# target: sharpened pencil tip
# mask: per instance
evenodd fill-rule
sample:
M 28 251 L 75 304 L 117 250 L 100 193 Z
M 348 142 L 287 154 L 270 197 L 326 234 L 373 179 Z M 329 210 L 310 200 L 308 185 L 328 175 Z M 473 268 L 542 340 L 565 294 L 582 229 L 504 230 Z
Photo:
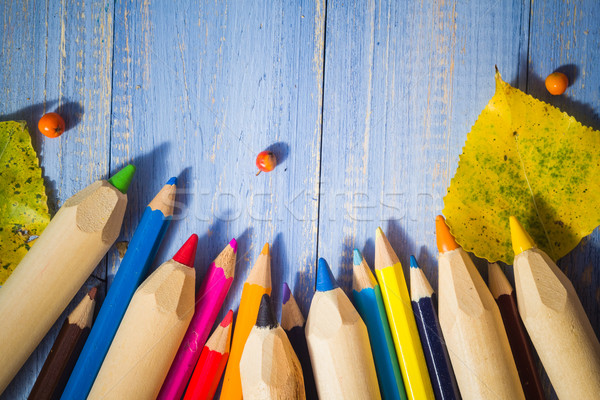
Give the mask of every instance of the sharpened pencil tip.
M 256 322 L 255 326 L 262 327 L 267 327 L 271 329 L 276 328 L 278 324 L 277 319 L 272 306 L 270 297 L 268 294 L 264 294 L 261 299 Z
M 260 254 L 265 255 L 269 255 L 269 244 L 267 241 L 263 247 Z
M 136 170 L 134 165 L 129 164 L 123 168 L 111 177 L 109 178 L 108 182 L 112 184 L 116 188 L 124 194 L 126 194 Z
M 316 284 L 316 291 L 329 291 L 339 287 L 330 269 L 326 260 L 322 258 L 319 258 L 318 262 Z
M 436 231 L 437 245 L 439 253 L 443 253 L 454 250 L 460 247 L 455 240 L 454 236 L 452 235 L 448 226 L 443 216 L 439 214 L 436 218 Z
M 237 242 L 235 238 L 231 238 L 233 239 L 229 242 L 229 246 L 233 249 L 234 253 L 237 253 Z
M 177 177 L 171 177 L 166 183 L 166 185 L 176 185 L 177 183 Z
M 233 311 L 230 309 L 220 324 L 221 327 L 225 327 L 229 326 L 232 322 L 233 318 Z
M 291 291 L 287 283 L 285 281 L 282 286 L 283 286 L 282 289 L 283 293 L 282 296 L 282 304 L 286 304 L 289 300 L 291 295 Z
M 94 300 L 97 294 L 98 288 L 99 287 L 95 286 L 88 292 L 88 297 L 92 300 Z
M 354 249 L 353 252 L 353 263 L 356 267 L 356 265 L 360 265 L 362 262 L 363 258 L 359 250 L 358 249 Z
M 412 254 L 410 257 L 410 268 L 413 268 L 418 269 L 419 267 L 419 265 L 416 259 Z
M 509 220 L 513 249 L 515 256 L 525 251 L 535 247 L 535 243 L 531 237 L 523 227 L 515 216 L 510 216 Z
M 198 241 L 198 237 L 196 234 L 192 234 L 183 245 L 177 252 L 173 257 L 173 260 L 180 263 L 192 268 L 194 267 L 194 263 Z
M 378 227 L 376 230 L 376 238 L 377 236 L 381 236 L 383 235 L 383 231 L 382 231 L 381 227 Z

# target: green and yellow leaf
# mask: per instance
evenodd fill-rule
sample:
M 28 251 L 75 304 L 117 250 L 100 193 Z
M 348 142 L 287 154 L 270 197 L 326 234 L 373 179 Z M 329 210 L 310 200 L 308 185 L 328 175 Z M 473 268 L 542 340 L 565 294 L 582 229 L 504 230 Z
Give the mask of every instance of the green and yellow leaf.
M 540 247 L 556 260 L 570 252 L 583 237 L 591 233 L 600 222 L 600 132 L 581 125 L 575 118 L 510 86 L 496 73 L 496 92 L 483 111 L 468 135 L 458 167 L 444 200 L 444 215 L 457 241 L 465 249 L 491 262 L 500 261 L 511 264 L 513 260 L 509 226 L 509 215 L 515 215 Z
M 50 220 L 44 184 L 36 153 L 32 146 L 30 136 L 27 130 L 25 122 L 8 121 L 0 123 L 0 286 L 4 283 L 26 253 L 31 245 L 30 240 L 41 233 Z

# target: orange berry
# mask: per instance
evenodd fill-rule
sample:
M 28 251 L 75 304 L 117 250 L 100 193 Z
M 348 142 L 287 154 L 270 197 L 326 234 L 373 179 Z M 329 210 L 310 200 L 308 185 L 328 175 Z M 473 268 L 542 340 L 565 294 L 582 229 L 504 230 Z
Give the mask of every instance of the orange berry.
M 65 123 L 62 117 L 56 113 L 52 112 L 46 114 L 42 116 L 38 123 L 38 128 L 42 134 L 50 138 L 55 138 L 59 136 L 64 132 L 65 128 Z
M 261 171 L 266 172 L 270 172 L 275 168 L 276 164 L 276 158 L 273 152 L 267 151 L 261 151 L 257 156 L 256 161 L 256 165 L 260 171 L 255 175 L 258 175 Z
M 560 72 L 554 72 L 547 77 L 545 81 L 545 85 L 549 93 L 553 95 L 560 95 L 564 93 L 568 85 L 568 79 L 566 75 Z

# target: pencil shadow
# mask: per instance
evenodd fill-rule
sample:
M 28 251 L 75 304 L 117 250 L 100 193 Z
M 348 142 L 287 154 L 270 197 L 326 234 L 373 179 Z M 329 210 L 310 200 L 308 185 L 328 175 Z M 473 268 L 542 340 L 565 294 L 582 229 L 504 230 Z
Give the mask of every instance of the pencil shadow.
M 58 106 L 55 112 L 59 114 L 63 119 L 65 123 L 65 133 L 63 134 L 68 134 L 68 131 L 74 128 L 81 122 L 84 111 L 83 107 L 80 103 L 76 102 L 70 102 L 68 101 Z
M 309 271 L 315 271 L 314 266 L 310 265 L 307 270 L 296 272 L 295 281 L 294 286 L 290 285 L 294 297 L 304 317 L 307 317 L 311 301 L 315 291 L 315 287 L 314 272 L 310 273 Z
M 346 236 L 343 241 L 342 247 L 342 251 L 339 257 L 336 280 L 339 285 L 349 298 L 352 298 L 353 267 L 353 261 L 354 237 Z M 331 266 L 332 272 L 336 269 Z
M 199 238 L 195 262 L 196 278 L 196 292 L 197 292 L 210 266 L 214 260 L 227 245 L 232 238 L 226 239 L 224 235 L 227 233 L 223 230 L 225 223 L 217 219 L 208 228 Z
M 237 314 L 242 288 L 246 278 L 250 271 L 252 259 L 251 260 L 250 253 L 254 247 L 251 240 L 254 228 L 248 226 L 242 234 L 236 237 L 237 245 L 238 245 L 237 252 L 235 272 L 233 281 L 220 313 L 219 318 L 223 318 L 226 312 L 230 309 L 234 310 L 234 315 L 237 316 Z M 258 249 L 257 257 L 262 248 L 262 247 Z
M 275 238 L 271 247 L 271 272 L 272 288 L 271 299 L 276 311 L 276 315 L 280 315 L 281 305 L 282 286 L 284 278 L 291 269 L 288 259 L 282 233 L 278 233 Z
M 594 108 L 588 104 L 570 98 L 567 93 L 563 95 L 555 96 L 550 94 L 545 87 L 545 80 L 530 70 L 528 76 L 527 92 L 538 99 L 554 106 L 571 116 L 575 117 L 579 122 L 586 126 L 596 129 L 600 129 L 600 117 Z M 569 79 L 570 87 L 578 75 L 578 70 L 576 66 L 568 64 L 562 67 L 566 74 Z M 575 74 L 575 79 L 570 75 Z
M 414 254 L 415 258 L 416 258 L 420 268 L 422 269 L 432 287 L 437 293 L 438 281 L 437 264 L 437 260 L 433 257 L 426 245 L 421 245 L 419 252 Z

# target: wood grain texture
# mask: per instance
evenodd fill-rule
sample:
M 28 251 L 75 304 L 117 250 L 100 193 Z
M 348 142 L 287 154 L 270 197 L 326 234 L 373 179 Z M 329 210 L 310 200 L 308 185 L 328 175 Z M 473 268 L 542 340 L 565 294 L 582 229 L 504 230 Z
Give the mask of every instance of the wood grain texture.
M 0 119 L 24 119 L 33 127 L 42 114 L 60 107 L 72 128 L 59 139 L 48 140 L 31 131 L 50 190 L 50 206 L 54 210 L 72 194 L 131 160 L 138 166 L 120 240 L 130 239 L 145 206 L 170 175 L 179 175 L 181 185 L 176 216 L 154 265 L 164 262 L 193 230 L 201 236 L 196 282 L 201 280 L 211 260 L 234 235 L 240 239 L 238 270 L 225 307 L 236 309 L 243 282 L 264 241 L 272 243 L 274 304 L 280 304 L 280 283 L 287 279 L 305 316 L 312 293 L 317 253 L 329 259 L 335 275 L 348 294 L 351 289 L 351 248 L 360 247 L 369 263 L 374 263 L 374 229 L 381 224 L 408 273 L 408 255 L 415 254 L 432 285 L 436 287 L 434 223 L 469 129 L 494 91 L 493 67 L 496 63 L 507 81 L 563 109 L 594 128 L 600 128 L 599 5 L 594 1 L 530 0 L 397 2 L 386 1 L 340 2 L 226 2 L 153 2 L 114 0 L 63 1 L 17 0 L 0 4 Z M 596 333 L 600 331 L 600 271 L 597 267 L 600 236 L 596 231 L 559 264 L 574 285 Z M 0 399 L 25 399 L 64 319 L 97 279 L 90 279 Z M 558 66 L 576 65 L 578 75 L 564 97 L 549 98 L 541 80 Z M 254 155 L 276 141 L 287 144 L 287 158 L 273 172 L 254 177 Z M 108 257 L 109 281 L 120 264 L 115 248 Z M 104 262 L 94 275 L 105 278 Z M 550 399 L 553 391 L 546 380 L 545 388 Z

